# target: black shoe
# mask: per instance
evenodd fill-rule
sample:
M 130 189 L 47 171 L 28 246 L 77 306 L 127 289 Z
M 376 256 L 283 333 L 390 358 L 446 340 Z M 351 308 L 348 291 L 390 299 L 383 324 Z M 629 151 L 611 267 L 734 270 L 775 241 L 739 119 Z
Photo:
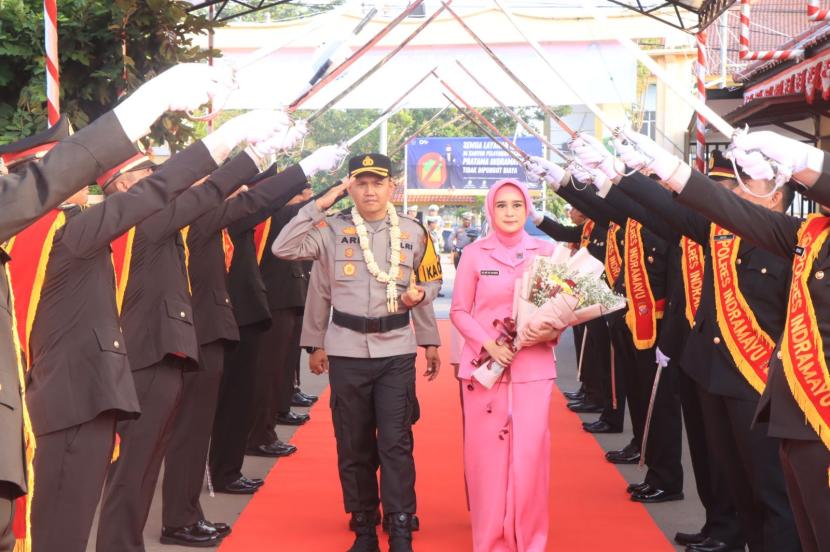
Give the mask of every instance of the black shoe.
M 622 428 L 615 428 L 606 422 L 602 420 L 596 420 L 598 421 L 583 424 L 584 431 L 591 433 L 606 433 L 610 434 L 615 433 L 622 433 Z
M 582 389 L 572 392 L 563 392 L 563 396 L 567 399 L 571 401 L 580 401 L 584 399 L 586 395 Z
M 261 445 L 247 449 L 245 454 L 250 456 L 269 457 L 275 458 L 288 456 L 296 452 L 297 450 L 296 446 L 282 442 L 278 440 L 273 443 L 266 445 Z
M 623 448 L 623 449 L 615 451 L 608 451 L 605 456 L 608 462 L 616 464 L 635 464 L 639 462 L 640 457 L 640 453 L 637 447 L 631 443 L 630 443 Z
M 389 538 L 389 552 L 413 552 L 412 545 L 412 515 L 407 513 L 390 513 Z
M 276 423 L 280 425 L 300 426 L 304 424 L 310 420 L 310 416 L 307 414 L 298 414 L 294 412 L 288 411 L 290 412 L 282 413 L 278 414 L 276 418 Z
M 173 528 L 169 527 L 163 527 L 160 542 L 166 544 L 193 547 L 214 547 L 221 541 L 216 531 L 206 532 L 197 523 L 189 526 Z
M 348 552 L 380 552 L 379 543 L 376 528 L 377 521 L 379 516 L 377 510 L 373 511 L 352 513 L 350 525 L 356 536 L 354 543 Z
M 664 490 L 649 486 L 644 491 L 637 493 L 636 492 L 631 495 L 631 500 L 636 502 L 645 503 L 658 503 L 672 501 L 682 500 L 684 496 L 683 492 L 670 493 Z
M 319 397 L 317 396 L 308 394 L 304 392 L 298 387 L 295 388 L 295 393 L 300 395 L 304 398 L 310 400 L 314 403 L 318 402 Z
M 601 413 L 603 410 L 603 406 L 590 402 L 586 401 L 575 401 L 567 404 L 567 407 L 572 411 L 578 413 Z
M 688 546 L 702 543 L 708 538 L 705 534 L 701 533 L 687 533 L 677 532 L 673 540 L 678 544 L 684 546 Z
M 382 530 L 388 534 L 391 521 L 391 514 L 384 514 L 382 522 Z M 411 514 L 411 530 L 414 532 L 419 531 L 420 527 L 419 517 L 415 514 Z
M 261 484 L 257 484 L 253 481 L 248 479 L 243 476 L 232 482 L 223 486 L 214 485 L 214 491 L 219 493 L 230 494 L 238 494 L 242 495 L 249 494 L 254 494 L 260 488 Z
M 220 539 L 225 537 L 230 534 L 232 530 L 230 525 L 225 523 L 219 522 L 211 522 L 207 520 L 198 520 L 197 525 L 204 531 L 211 529 L 217 533 Z
M 255 487 L 261 487 L 265 484 L 265 480 L 258 477 L 246 477 L 243 475 L 241 479 L 246 483 Z
M 296 392 L 292 395 L 291 404 L 292 407 L 311 407 L 315 402 L 299 393 Z
M 378 507 L 374 512 L 374 516 L 373 520 L 375 527 L 381 523 L 381 517 L 380 508 Z M 356 523 L 356 513 L 354 513 L 350 519 L 349 524 L 349 530 L 354 532 L 357 526 Z
M 694 544 L 687 546 L 686 551 L 689 552 L 732 552 L 736 547 L 727 544 L 711 537 L 707 537 L 704 541 L 698 544 Z
M 650 488 L 649 484 L 645 482 L 639 483 L 632 483 L 627 486 L 626 492 L 630 495 L 637 493 L 642 493 L 646 491 Z

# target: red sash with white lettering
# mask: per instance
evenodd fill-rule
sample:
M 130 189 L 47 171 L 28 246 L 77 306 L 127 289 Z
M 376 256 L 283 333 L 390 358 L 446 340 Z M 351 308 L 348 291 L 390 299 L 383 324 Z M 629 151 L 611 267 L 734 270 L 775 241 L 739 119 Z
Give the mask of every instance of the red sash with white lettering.
M 31 225 L 19 233 L 8 242 L 6 250 L 14 259 L 7 266 L 7 274 L 11 293 L 13 310 L 13 331 L 17 351 L 19 384 L 24 393 L 22 398 L 24 429 L 26 471 L 29 494 L 16 500 L 14 532 L 17 541 L 16 550 L 31 550 L 30 511 L 28 507 L 35 488 L 35 476 L 33 466 L 36 443 L 25 399 L 25 373 L 30 362 L 29 340 L 38 306 L 55 232 L 65 223 L 65 214 L 61 211 L 54 208 Z
M 701 300 L 705 268 L 704 259 L 704 250 L 702 246 L 696 242 L 686 237 L 682 237 L 680 245 L 682 254 L 681 259 L 685 299 L 685 315 L 690 327 L 693 326 L 695 317 Z
M 727 348 L 733 361 L 745 379 L 759 394 L 763 393 L 767 381 L 770 358 L 776 344 L 761 327 L 741 291 L 739 286 L 737 268 L 737 257 L 741 240 L 729 231 L 713 224 L 711 228 L 710 243 L 714 281 L 717 322 Z
M 115 274 L 116 290 L 116 301 L 119 315 L 121 313 L 123 304 L 124 296 L 128 282 L 135 232 L 135 228 L 132 228 L 112 242 L 111 242 L 112 258 Z
M 642 237 L 642 224 L 632 219 L 628 219 L 625 230 L 625 261 L 624 272 L 628 305 L 628 309 L 625 316 L 626 323 L 632 334 L 635 347 L 640 350 L 648 349 L 655 344 L 657 336 L 657 320 L 660 316 L 658 303 L 655 299 L 652 292 L 646 266 L 646 259 Z
M 824 243 L 830 235 L 830 217 L 814 214 L 803 223 L 798 235 L 798 245 L 803 251 L 793 259 L 792 278 L 788 302 L 786 323 L 781 342 L 782 359 L 785 376 L 795 399 L 811 426 L 828 449 L 830 449 L 830 377 L 821 334 L 808 284 L 814 262 Z
M 254 239 L 258 264 L 261 264 L 271 225 L 272 220 L 270 217 L 257 225 L 254 231 Z
M 613 286 L 620 274 L 622 263 L 622 259 L 616 238 L 617 231 L 620 227 L 615 223 L 611 222 L 608 230 L 606 242 L 605 273 L 609 285 Z

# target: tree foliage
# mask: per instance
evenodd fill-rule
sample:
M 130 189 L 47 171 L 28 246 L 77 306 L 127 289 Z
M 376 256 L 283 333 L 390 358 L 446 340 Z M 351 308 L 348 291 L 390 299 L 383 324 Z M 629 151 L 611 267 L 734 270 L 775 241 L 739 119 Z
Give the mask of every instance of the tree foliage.
M 204 60 L 210 53 L 195 46 L 192 38 L 207 31 L 214 25 L 204 16 L 187 13 L 189 4 L 179 0 L 59 0 L 58 5 L 59 52 L 61 91 L 61 111 L 67 114 L 76 128 L 82 127 L 116 105 L 120 96 L 135 89 L 143 82 L 178 62 Z M 0 0 L 0 143 L 6 143 L 46 128 L 46 108 L 42 3 L 26 0 Z M 154 128 L 150 138 L 155 143 L 168 142 L 174 150 L 191 139 L 195 131 L 192 125 L 182 124 L 182 117 L 169 115 L 162 118 Z

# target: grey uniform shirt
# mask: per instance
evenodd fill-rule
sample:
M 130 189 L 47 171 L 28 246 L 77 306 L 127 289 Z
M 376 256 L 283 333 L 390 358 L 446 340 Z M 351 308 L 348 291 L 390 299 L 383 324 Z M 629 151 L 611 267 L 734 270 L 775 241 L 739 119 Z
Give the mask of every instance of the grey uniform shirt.
M 272 254 L 287 260 L 314 260 L 306 304 L 301 345 L 324 348 L 329 355 L 359 358 L 378 358 L 415 353 L 417 346 L 441 345 L 431 301 L 436 297 L 441 285 L 440 259 L 435 255 L 425 230 L 416 220 L 400 215 L 402 261 L 397 280 L 399 295 L 407 289 L 411 272 L 415 270 L 420 284 L 425 290 L 425 299 L 411 311 L 413 325 L 384 333 L 362 334 L 328 322 L 331 308 L 349 314 L 368 318 L 389 316 L 386 299 L 386 285 L 376 280 L 366 268 L 356 231 L 349 212 L 326 216 L 314 202 L 309 202 L 284 228 L 272 245 Z M 381 270 L 389 271 L 391 251 L 388 221 L 366 225 L 371 249 Z M 407 308 L 398 300 L 398 314 Z

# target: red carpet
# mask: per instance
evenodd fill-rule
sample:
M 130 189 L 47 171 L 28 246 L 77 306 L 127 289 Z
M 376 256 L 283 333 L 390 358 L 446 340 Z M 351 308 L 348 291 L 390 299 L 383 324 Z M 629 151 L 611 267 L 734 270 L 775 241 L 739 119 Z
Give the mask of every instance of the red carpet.
M 336 454 L 327 392 L 312 411 L 312 420 L 297 433 L 293 441 L 301 450 L 296 455 L 279 461 L 261 489 L 242 513 L 233 531 L 220 548 L 221 552 L 255 552 L 268 550 L 334 552 L 347 551 L 352 539 L 344 512 L 336 467 Z M 561 552 L 619 550 L 619 542 L 636 544 L 636 550 L 643 552 L 675 550 L 643 507 L 629 501 L 624 491 L 626 483 L 617 470 L 604 460 L 601 448 L 591 436 L 581 430 L 579 418 L 565 409 L 562 395 L 555 391 L 551 416 L 552 430 L 551 532 L 549 549 Z M 424 552 L 472 550 L 463 478 L 461 417 L 458 386 L 448 362 L 448 350 L 444 348 L 443 371 L 439 380 L 430 384 L 419 376 L 418 391 L 422 414 L 415 431 L 416 443 L 417 488 L 422 531 L 415 533 L 415 549 Z M 449 343 L 448 321 L 441 321 L 444 343 Z M 383 538 L 381 549 L 387 549 Z

